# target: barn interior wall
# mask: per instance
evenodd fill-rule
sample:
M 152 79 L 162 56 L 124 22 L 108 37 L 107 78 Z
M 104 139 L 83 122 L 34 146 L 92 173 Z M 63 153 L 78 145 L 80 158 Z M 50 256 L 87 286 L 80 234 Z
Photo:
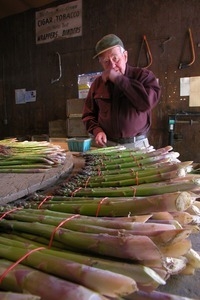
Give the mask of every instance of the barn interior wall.
M 66 100 L 78 98 L 78 90 L 77 79 L 79 74 L 101 71 L 98 61 L 92 59 L 95 43 L 105 34 L 114 33 L 121 37 L 129 54 L 129 64 L 146 67 L 149 58 L 143 45 L 143 39 L 146 35 L 152 56 L 152 62 L 148 69 L 153 71 L 158 79 L 162 89 L 160 104 L 153 110 L 152 119 L 152 125 L 149 137 L 151 143 L 156 148 L 164 147 L 169 144 L 169 115 L 179 116 L 179 123 L 175 124 L 173 139 L 173 148 L 180 153 L 182 160 L 193 160 L 199 162 L 200 156 L 199 152 L 200 144 L 199 134 L 200 130 L 200 106 L 189 107 L 189 96 L 180 96 L 180 78 L 200 76 L 200 18 L 200 0 L 86 0 L 82 0 L 82 17 L 83 31 L 82 36 L 58 40 L 36 46 L 35 39 L 35 9 L 23 13 L 1 19 L 0 24 L 1 29 L 0 34 L 1 39 L 0 52 L 0 120 L 1 125 L 0 138 L 36 135 L 48 133 L 48 125 L 51 120 L 66 119 Z M 29 90 L 36 90 L 37 95 L 35 102 L 16 104 L 15 99 L 15 89 L 24 89 Z M 52 79 L 58 77 L 57 51 L 60 55 L 62 64 L 62 76 L 59 81 L 52 83 Z M 195 56 L 193 56 L 188 32 L 190 28 L 192 34 Z M 51 6 L 62 4 L 71 1 L 56 1 Z M 181 62 L 187 62 L 187 67 L 180 69 L 179 67 Z M 191 59 L 194 60 L 190 66 Z

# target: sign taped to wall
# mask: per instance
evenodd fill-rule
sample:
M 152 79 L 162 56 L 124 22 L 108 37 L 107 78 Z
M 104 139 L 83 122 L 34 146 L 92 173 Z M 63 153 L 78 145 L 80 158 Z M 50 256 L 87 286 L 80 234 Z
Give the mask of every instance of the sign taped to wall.
M 180 78 L 180 96 L 189 96 L 189 107 L 199 107 L 200 105 L 200 96 L 199 98 L 200 92 L 200 76 L 196 76 L 192 77 L 188 77 Z
M 26 91 L 26 89 L 24 88 L 20 89 L 15 89 L 15 103 L 18 104 L 24 104 L 28 102 L 35 102 L 36 100 L 36 90 Z
M 36 21 L 35 19 L 36 27 L 36 44 L 41 44 L 51 42 L 57 39 L 69 38 L 73 37 L 82 36 L 82 0 L 78 0 L 76 1 L 70 2 L 56 7 L 50 8 L 36 12 Z

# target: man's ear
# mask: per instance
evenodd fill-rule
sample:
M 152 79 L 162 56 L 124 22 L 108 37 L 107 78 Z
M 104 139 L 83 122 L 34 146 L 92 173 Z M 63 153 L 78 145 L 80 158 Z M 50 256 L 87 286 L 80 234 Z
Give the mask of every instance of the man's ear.
M 128 52 L 126 51 L 125 50 L 123 54 L 126 62 L 128 61 Z

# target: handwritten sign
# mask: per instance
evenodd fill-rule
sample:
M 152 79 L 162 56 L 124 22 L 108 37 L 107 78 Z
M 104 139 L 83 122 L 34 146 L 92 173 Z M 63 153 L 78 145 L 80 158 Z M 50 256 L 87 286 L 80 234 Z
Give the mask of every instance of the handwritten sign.
M 36 44 L 41 44 L 51 42 L 57 39 L 69 38 L 73 37 L 82 36 L 82 0 L 78 0 L 76 1 L 70 2 L 56 7 L 50 8 L 36 12 Z

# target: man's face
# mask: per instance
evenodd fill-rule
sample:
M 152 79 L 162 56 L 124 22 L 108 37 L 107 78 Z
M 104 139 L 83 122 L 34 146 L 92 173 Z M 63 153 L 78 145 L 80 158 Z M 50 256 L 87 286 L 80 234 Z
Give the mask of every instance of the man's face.
M 108 70 L 113 69 L 117 72 L 119 72 L 123 74 L 125 73 L 127 59 L 128 57 L 127 51 L 123 50 L 121 47 L 117 46 L 107 51 L 106 51 L 100 55 L 99 56 L 99 61 L 101 64 L 104 70 Z

